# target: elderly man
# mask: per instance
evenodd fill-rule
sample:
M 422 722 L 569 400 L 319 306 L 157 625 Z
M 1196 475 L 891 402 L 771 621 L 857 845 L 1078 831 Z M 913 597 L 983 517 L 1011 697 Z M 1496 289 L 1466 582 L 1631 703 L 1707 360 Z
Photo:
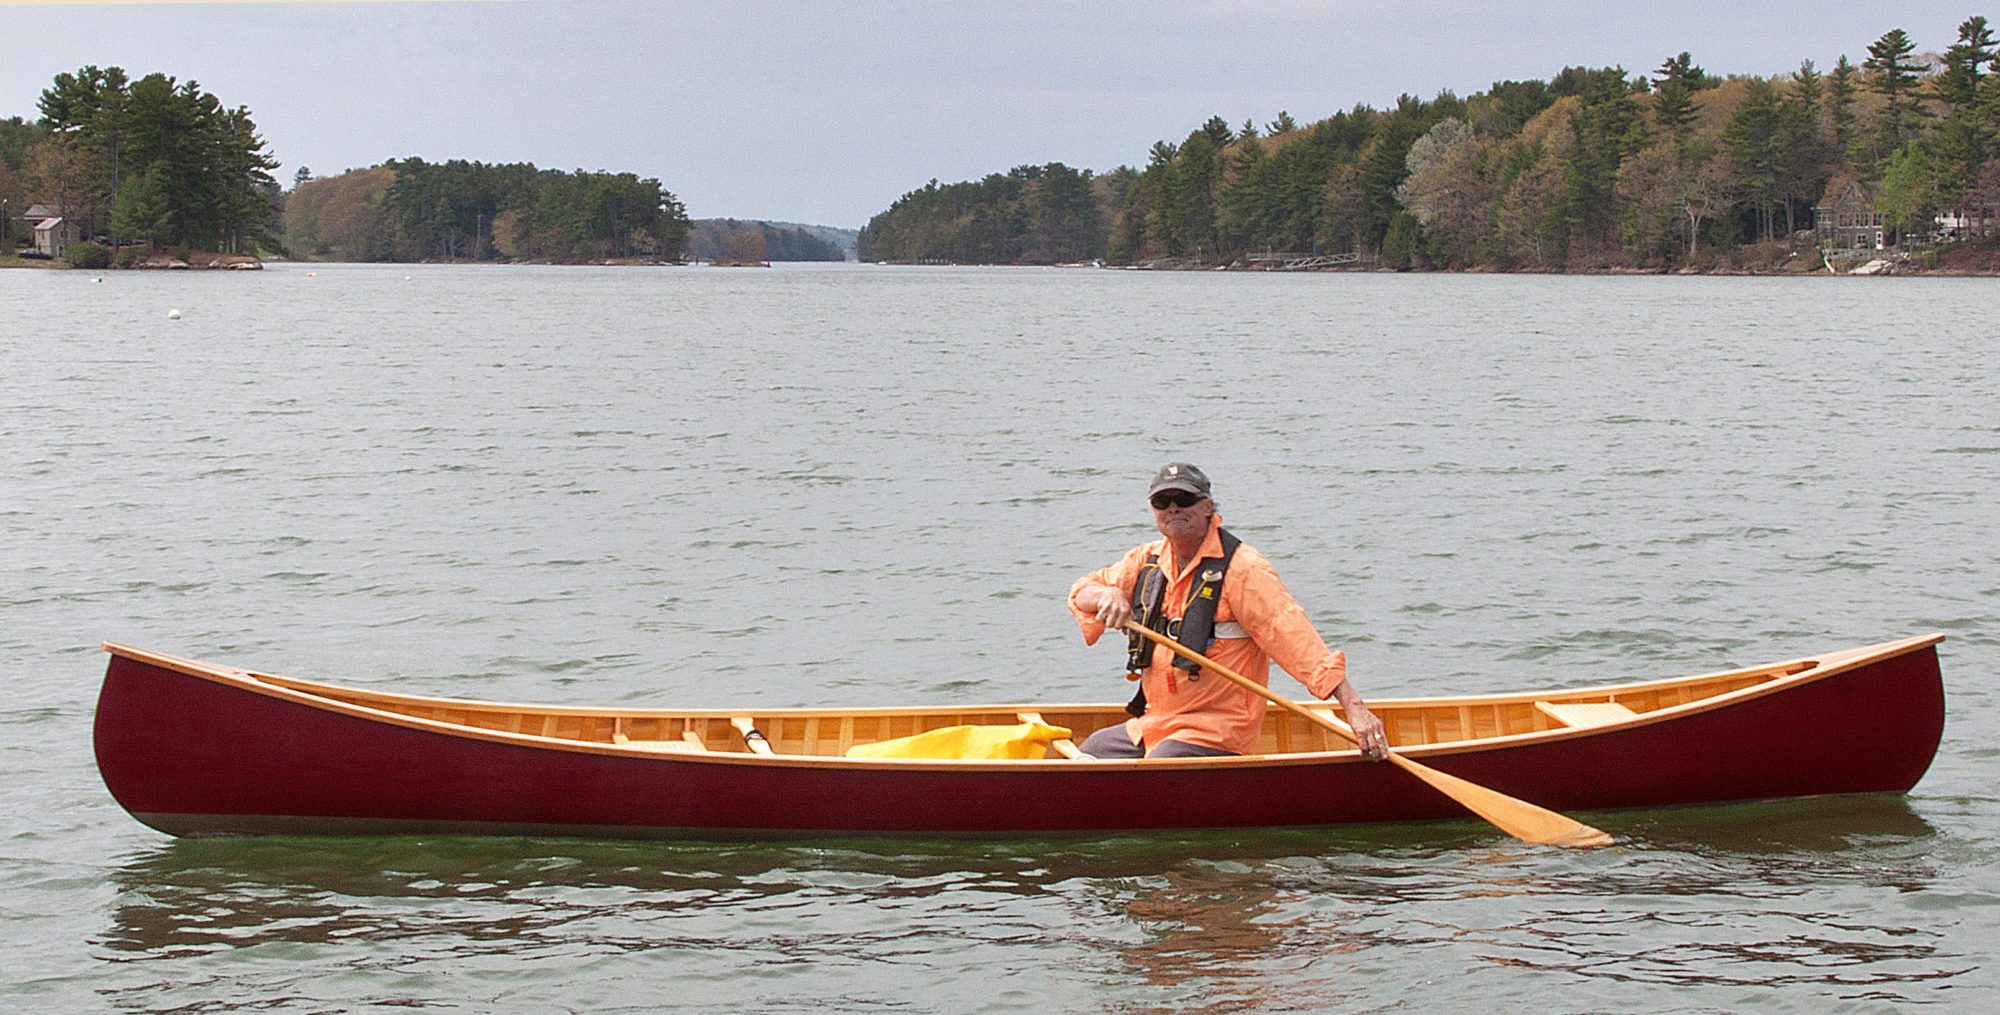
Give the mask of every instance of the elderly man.
M 1273 660 L 1320 698 L 1337 697 L 1365 755 L 1380 760 L 1388 749 L 1383 727 L 1346 678 L 1344 653 L 1330 650 L 1264 555 L 1223 530 L 1206 474 L 1188 463 L 1169 463 L 1157 473 L 1147 493 L 1161 539 L 1135 547 L 1115 565 L 1085 575 L 1072 586 L 1068 602 L 1088 644 L 1132 619 L 1253 680 L 1266 683 Z M 1234 755 L 1254 752 L 1267 701 L 1135 634 L 1129 636 L 1127 669 L 1142 680 L 1141 691 L 1128 708 L 1134 719 L 1093 733 L 1080 748 L 1099 758 L 1159 758 Z

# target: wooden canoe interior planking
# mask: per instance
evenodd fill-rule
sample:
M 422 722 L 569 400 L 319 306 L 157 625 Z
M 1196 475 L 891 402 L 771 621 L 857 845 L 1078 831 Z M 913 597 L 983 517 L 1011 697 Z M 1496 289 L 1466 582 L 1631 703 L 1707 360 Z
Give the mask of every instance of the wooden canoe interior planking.
M 944 709 L 903 708 L 775 711 L 747 714 L 712 711 L 677 713 L 665 710 L 568 709 L 378 694 L 259 673 L 249 675 L 262 682 L 336 701 L 459 726 L 544 738 L 604 744 L 653 753 L 724 753 L 814 757 L 843 757 L 848 746 L 902 737 L 956 724 L 1012 724 L 1036 720 L 1072 729 L 1074 737 L 1052 744 L 1047 757 L 1068 760 L 1083 758 L 1075 742 L 1127 718 L 1116 706 L 1046 706 L 1032 710 L 1009 706 Z M 1404 747 L 1598 726 L 1748 688 L 1813 668 L 1804 662 L 1610 688 L 1471 698 L 1384 700 L 1370 706 L 1384 721 L 1392 747 Z M 1282 710 L 1270 709 L 1259 738 L 1258 754 L 1284 754 L 1348 749 L 1322 727 Z M 1341 714 L 1333 703 L 1308 702 L 1309 707 Z

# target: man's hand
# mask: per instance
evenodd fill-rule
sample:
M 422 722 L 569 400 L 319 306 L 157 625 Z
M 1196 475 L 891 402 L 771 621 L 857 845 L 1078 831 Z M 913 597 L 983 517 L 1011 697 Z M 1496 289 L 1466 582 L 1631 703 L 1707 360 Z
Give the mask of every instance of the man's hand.
M 1364 756 L 1377 761 L 1385 759 L 1388 754 L 1388 745 L 1384 723 L 1358 701 L 1342 707 L 1347 722 L 1356 734 L 1357 745 Z
M 1098 600 L 1095 605 L 1095 619 L 1109 629 L 1121 629 L 1132 616 L 1131 605 L 1118 588 L 1105 586 L 1084 591 L 1078 595 L 1079 605 L 1090 608 L 1094 605 L 1088 600 L 1094 596 Z

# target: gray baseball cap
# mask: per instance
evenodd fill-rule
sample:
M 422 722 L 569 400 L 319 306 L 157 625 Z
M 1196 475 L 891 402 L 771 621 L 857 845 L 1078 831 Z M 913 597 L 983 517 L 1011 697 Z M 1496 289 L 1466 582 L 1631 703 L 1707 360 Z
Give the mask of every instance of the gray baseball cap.
M 1174 462 L 1163 466 L 1154 477 L 1147 494 L 1148 498 L 1164 490 L 1181 490 L 1207 498 L 1211 493 L 1210 481 L 1198 467 L 1188 463 Z

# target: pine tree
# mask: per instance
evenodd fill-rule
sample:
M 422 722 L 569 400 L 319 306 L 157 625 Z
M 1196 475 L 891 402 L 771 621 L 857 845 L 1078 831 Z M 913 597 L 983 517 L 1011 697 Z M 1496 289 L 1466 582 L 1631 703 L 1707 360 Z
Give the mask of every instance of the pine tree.
M 1722 133 L 1722 144 L 1743 195 L 1751 204 L 1759 240 L 1772 239 L 1774 218 L 1773 209 L 1779 198 L 1782 167 L 1781 134 L 1781 110 L 1778 92 L 1762 78 L 1752 78 L 1745 82 L 1746 96 L 1731 116 Z
M 1692 64 L 1690 53 L 1684 51 L 1677 56 L 1668 58 L 1656 72 L 1653 109 L 1655 120 L 1679 141 L 1684 141 L 1695 118 L 1696 110 L 1694 95 L 1703 85 L 1706 79 L 1705 71 Z
M 1681 85 L 1691 94 L 1713 85 L 1713 81 L 1700 66 L 1693 64 L 1690 52 L 1685 51 L 1664 61 L 1657 74 L 1663 81 L 1672 81 Z
M 1201 127 L 1201 132 L 1206 135 L 1215 148 L 1219 150 L 1228 146 L 1234 140 L 1234 136 L 1226 121 L 1221 116 L 1217 115 L 1212 117 Z
M 1824 91 L 1824 77 L 1816 69 L 1812 60 L 1806 59 L 1791 76 L 1790 98 L 1811 118 L 1818 119 Z
M 1798 230 L 1797 211 L 1800 206 L 1811 206 L 1822 194 L 1835 169 L 1833 151 L 1822 125 L 1822 101 L 1825 81 L 1808 59 L 1793 75 L 1780 100 L 1778 150 L 1778 192 L 1785 209 L 1787 236 Z
M 1866 177 L 1874 175 L 1856 154 L 1860 147 L 1858 133 L 1855 128 L 1853 108 L 1860 72 L 1844 53 L 1826 78 L 1825 118 L 1835 151 L 1858 176 Z
M 1422 250 L 1422 229 L 1416 217 L 1406 211 L 1397 211 L 1391 218 L 1386 230 L 1381 247 L 1380 263 L 1384 266 L 1399 271 L 1406 271 L 1413 267 Z
M 1912 58 L 1915 46 L 1903 29 L 1897 28 L 1888 32 L 1868 48 L 1870 56 L 1863 64 L 1864 69 L 1871 72 L 1870 86 L 1885 97 L 1886 103 L 1879 129 L 1879 150 L 1885 152 L 1899 150 L 1913 132 L 1913 120 L 1922 113 L 1913 101 L 1921 65 Z
M 1220 153 L 1207 130 L 1197 130 L 1181 145 L 1178 157 L 1167 180 L 1163 213 L 1164 232 L 1169 244 L 1169 253 L 1175 255 L 1191 254 L 1204 258 L 1217 254 L 1219 245 L 1216 230 L 1216 192 L 1220 183 Z
M 128 76 L 122 68 L 86 66 L 74 74 L 58 73 L 49 89 L 43 91 L 38 104 L 42 126 L 52 134 L 68 136 L 74 141 L 68 152 L 76 177 L 62 181 L 64 215 L 78 221 L 86 236 L 98 232 L 95 210 L 103 209 L 115 216 L 124 144 L 128 129 Z
M 1615 188 L 1620 164 L 1646 142 L 1645 119 L 1620 68 L 1607 68 L 1579 76 L 1579 109 L 1571 123 L 1574 145 L 1566 180 L 1566 217 L 1575 230 L 1581 256 L 1594 261 L 1603 248 L 1616 245 Z
M 1995 65 L 1995 38 L 1985 18 L 1971 17 L 1959 26 L 1957 42 L 1944 53 L 1942 72 L 1934 79 L 1935 93 L 1948 110 L 1935 135 L 1932 165 L 1937 177 L 1937 190 L 1944 202 L 1957 203 L 1974 187 L 1989 159 L 1995 135 L 1995 105 L 1989 101 L 1993 78 L 1986 70 Z
M 1224 243 L 1233 249 L 1244 250 L 1266 245 L 1265 211 L 1270 179 L 1265 148 L 1253 133 L 1245 137 L 1231 157 L 1228 178 L 1220 199 L 1219 227 Z
M 1975 16 L 1959 25 L 1957 41 L 1943 55 L 1943 69 L 1934 80 L 1937 97 L 1953 110 L 1971 109 L 1978 100 L 1985 69 L 1994 63 L 1996 41 L 1985 17 Z

